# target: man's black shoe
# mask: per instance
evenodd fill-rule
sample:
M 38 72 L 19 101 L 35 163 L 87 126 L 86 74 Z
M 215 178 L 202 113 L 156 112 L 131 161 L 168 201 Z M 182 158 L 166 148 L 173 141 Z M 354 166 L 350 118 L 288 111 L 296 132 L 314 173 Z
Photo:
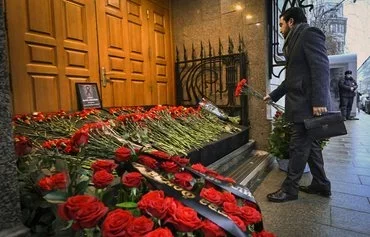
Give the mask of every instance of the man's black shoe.
M 279 189 L 279 190 L 273 193 L 268 194 L 267 197 L 269 201 L 274 202 L 284 202 L 298 199 L 298 195 L 292 195 L 284 192 L 283 190 Z
M 354 117 L 350 116 L 352 117 L 347 118 L 347 120 L 359 120 L 359 118 Z
M 310 194 L 316 194 L 320 195 L 324 197 L 330 197 L 331 195 L 331 191 L 327 190 L 322 190 L 313 188 L 310 186 L 300 186 L 299 189 L 300 191 Z

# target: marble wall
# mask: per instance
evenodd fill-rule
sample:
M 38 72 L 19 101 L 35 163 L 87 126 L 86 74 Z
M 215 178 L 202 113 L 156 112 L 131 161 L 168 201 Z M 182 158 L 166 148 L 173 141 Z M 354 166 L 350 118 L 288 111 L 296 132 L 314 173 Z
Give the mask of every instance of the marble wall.
M 218 45 L 220 39 L 225 48 L 224 51 L 226 54 L 229 35 L 234 41 L 235 47 L 240 34 L 244 38 L 249 61 L 248 70 L 248 77 L 250 85 L 257 90 L 264 94 L 266 90 L 266 84 L 268 75 L 267 70 L 267 29 L 265 4 L 270 1 L 262 0 L 244 0 L 240 1 L 232 0 L 172 0 L 172 29 L 174 46 L 180 48 L 180 59 L 182 56 L 182 49 L 184 44 L 190 50 L 193 43 L 196 52 L 200 52 L 200 41 L 208 44 L 208 40 L 214 45 Z M 253 98 L 249 98 L 249 117 L 251 126 L 250 133 L 250 139 L 256 140 L 257 148 L 266 150 L 268 145 L 267 139 L 271 127 L 270 123 L 266 118 L 266 107 L 263 101 Z M 240 10 L 235 10 L 235 6 L 239 4 L 243 8 Z

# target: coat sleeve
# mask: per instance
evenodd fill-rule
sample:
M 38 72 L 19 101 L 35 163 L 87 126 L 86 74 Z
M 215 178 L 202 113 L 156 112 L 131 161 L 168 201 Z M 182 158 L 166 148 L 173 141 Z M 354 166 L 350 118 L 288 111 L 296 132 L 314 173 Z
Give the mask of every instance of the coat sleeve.
M 272 101 L 276 102 L 287 93 L 286 86 L 286 84 L 285 79 L 276 89 L 272 91 L 269 95 Z
M 329 62 L 325 45 L 325 36 L 322 31 L 317 28 L 313 27 L 309 27 L 305 32 L 304 39 L 304 50 L 307 63 L 309 68 L 311 84 L 312 88 L 312 107 L 326 107 L 329 103 Z
M 345 79 L 341 79 L 339 82 L 339 87 L 344 90 L 348 91 L 352 91 L 350 86 L 349 86 L 344 83 Z

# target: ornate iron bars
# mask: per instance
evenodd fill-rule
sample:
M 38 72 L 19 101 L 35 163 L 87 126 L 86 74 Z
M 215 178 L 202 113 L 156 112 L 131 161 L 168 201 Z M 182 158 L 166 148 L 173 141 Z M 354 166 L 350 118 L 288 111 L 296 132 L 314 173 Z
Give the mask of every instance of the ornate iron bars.
M 234 93 L 236 86 L 239 81 L 247 76 L 247 66 L 248 62 L 243 39 L 239 35 L 239 44 L 236 52 L 234 52 L 234 45 L 232 40 L 229 36 L 228 45 L 228 54 L 223 55 L 223 46 L 220 39 L 218 45 L 218 53 L 215 52 L 215 49 L 208 40 L 208 50 L 201 41 L 200 44 L 200 50 L 199 57 L 197 58 L 194 46 L 192 43 L 191 55 L 191 59 L 188 59 L 188 52 L 185 46 L 183 46 L 183 60 L 180 61 L 178 48 L 176 46 L 176 62 L 175 66 L 176 78 L 176 100 L 178 105 L 195 105 L 204 97 L 212 101 L 214 104 L 223 109 L 230 115 L 238 114 L 242 115 L 242 125 L 247 124 L 246 117 L 247 110 L 246 97 L 243 96 L 240 103 L 237 103 Z M 208 57 L 206 52 L 208 51 Z M 241 105 L 243 103 L 243 109 Z

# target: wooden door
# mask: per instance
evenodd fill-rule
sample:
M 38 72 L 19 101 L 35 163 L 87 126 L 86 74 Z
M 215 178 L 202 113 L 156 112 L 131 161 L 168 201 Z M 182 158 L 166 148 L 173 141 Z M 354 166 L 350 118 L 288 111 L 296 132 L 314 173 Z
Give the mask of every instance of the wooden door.
M 151 82 L 148 76 L 150 72 L 148 61 L 148 49 L 147 24 L 145 11 L 140 0 L 129 0 L 125 1 L 113 0 L 98 0 L 97 3 L 98 34 L 99 44 L 100 66 L 106 70 L 100 72 L 109 80 L 106 85 L 102 85 L 102 92 L 103 106 L 107 107 L 127 105 L 147 105 L 151 104 Z
M 99 75 L 98 66 L 95 11 L 94 1 L 86 0 L 6 0 L 11 73 L 11 79 L 13 94 L 13 105 L 15 113 L 27 113 L 35 111 L 49 112 L 63 109 L 67 111 L 72 110 L 77 110 L 75 87 L 75 82 L 98 82 Z
M 170 104 L 174 103 L 173 60 L 172 59 L 168 0 L 21 0 L 6 0 L 10 53 L 12 89 L 15 113 L 27 113 L 35 111 L 41 111 L 46 112 L 62 110 L 70 111 L 77 110 L 77 102 L 75 88 L 75 82 L 94 82 L 98 83 L 104 107 L 131 105 L 141 105 Z
M 129 0 L 125 1 L 113 0 L 97 0 L 97 13 L 98 33 L 101 74 L 102 79 L 107 81 L 102 83 L 102 91 L 103 105 L 107 107 L 127 105 L 141 105 L 170 104 L 174 103 L 173 86 L 171 44 L 169 16 L 168 2 L 161 5 L 167 5 L 167 8 L 146 0 Z
M 175 88 L 174 89 L 173 63 L 171 38 L 170 25 L 169 6 L 168 1 L 163 1 L 148 2 L 147 10 L 149 45 L 149 61 L 151 74 L 152 88 L 152 100 L 153 104 L 175 104 L 174 92 Z

